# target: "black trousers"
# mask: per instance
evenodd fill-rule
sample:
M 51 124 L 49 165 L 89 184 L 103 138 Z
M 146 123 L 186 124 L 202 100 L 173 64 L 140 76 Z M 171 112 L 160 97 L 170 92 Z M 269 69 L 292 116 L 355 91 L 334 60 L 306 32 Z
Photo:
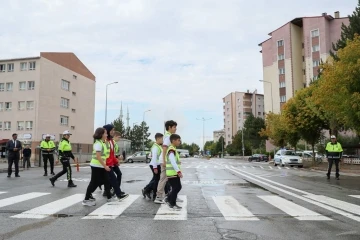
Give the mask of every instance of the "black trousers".
M 107 195 L 107 198 L 110 199 L 111 197 L 110 188 L 110 184 L 108 176 L 108 174 L 104 168 L 96 167 L 91 166 L 91 179 L 86 191 L 85 200 L 89 200 L 89 199 L 91 195 L 96 189 L 99 185 L 104 185 L 104 188 Z
M 150 168 L 153 174 L 153 176 L 149 183 L 145 186 L 144 190 L 147 192 L 149 192 L 153 190 L 153 194 L 155 198 L 156 196 L 156 195 L 158 184 L 160 179 L 161 169 L 161 165 L 158 165 L 157 167 L 158 171 L 157 175 L 154 171 L 154 169 L 152 165 L 150 165 Z
M 119 187 L 121 187 L 122 173 L 119 167 L 120 166 L 116 166 L 112 167 L 113 170 L 116 175 L 116 177 Z
M 63 166 L 63 170 L 56 174 L 52 179 L 56 181 L 57 179 L 66 173 L 67 174 L 67 178 L 68 182 L 72 181 L 72 172 L 70 164 L 70 159 L 66 160 L 68 159 L 60 159 L 60 163 L 61 162 Z
M 178 194 L 182 188 L 181 181 L 179 177 L 177 175 L 176 177 L 168 178 L 168 181 L 171 187 L 171 191 L 170 192 L 168 195 L 168 199 L 169 203 L 173 206 L 176 205 L 176 201 Z
M 113 167 L 110 167 L 111 171 L 107 172 L 106 170 L 106 172 L 108 176 L 109 181 L 112 188 L 113 188 L 116 195 L 116 196 L 120 197 L 121 195 L 121 190 L 119 185 L 118 182 L 117 178 L 115 174 L 114 169 Z M 105 189 L 106 194 L 109 194 L 106 191 Z
M 54 158 L 53 154 L 43 154 L 42 157 L 43 157 L 44 167 L 44 172 L 47 173 L 47 163 L 49 160 L 50 164 L 50 169 L 52 174 L 54 171 Z
M 328 171 L 327 175 L 330 176 L 333 163 L 335 162 L 336 170 L 336 177 L 339 177 L 339 167 L 340 159 L 336 159 L 328 158 Z
M 19 175 L 19 164 L 20 154 L 18 153 L 12 153 L 8 155 L 8 175 L 10 176 L 12 173 L 12 166 L 14 163 L 15 167 L 15 176 Z
M 27 157 L 23 156 L 23 167 L 24 169 L 26 165 L 28 169 L 29 167 L 30 169 L 30 157 Z

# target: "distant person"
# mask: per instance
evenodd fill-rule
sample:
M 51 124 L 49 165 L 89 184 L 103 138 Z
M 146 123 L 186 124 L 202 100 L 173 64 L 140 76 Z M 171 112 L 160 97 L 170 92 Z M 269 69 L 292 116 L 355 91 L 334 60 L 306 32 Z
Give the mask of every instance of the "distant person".
M 17 134 L 15 133 L 13 134 L 12 135 L 12 140 L 9 140 L 6 145 L 6 149 L 8 150 L 8 176 L 6 177 L 10 178 L 12 173 L 12 166 L 14 163 L 15 167 L 15 177 L 20 177 L 19 172 L 19 167 L 20 153 L 22 149 L 22 145 L 20 141 L 18 140 L 17 139 Z
M 125 149 L 122 153 L 123 159 L 125 162 L 126 160 L 126 154 Z
M 337 140 L 335 135 L 333 135 L 330 137 L 331 141 L 327 143 L 326 148 L 326 155 L 328 162 L 328 168 L 327 179 L 330 179 L 330 176 L 333 163 L 335 162 L 336 170 L 336 179 L 339 180 L 339 163 L 342 157 L 343 150 L 341 145 Z
M 27 146 L 26 144 L 25 149 L 23 149 L 23 166 L 24 170 L 26 165 L 28 170 L 31 166 L 30 161 L 32 151 L 31 150 L 28 144 Z

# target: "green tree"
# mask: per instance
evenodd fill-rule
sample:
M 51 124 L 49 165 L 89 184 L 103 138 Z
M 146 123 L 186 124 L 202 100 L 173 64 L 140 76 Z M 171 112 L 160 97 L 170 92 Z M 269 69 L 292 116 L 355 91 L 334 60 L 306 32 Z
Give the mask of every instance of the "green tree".
M 192 157 L 194 154 L 198 154 L 198 153 L 200 149 L 200 148 L 196 143 L 192 143 L 190 146 L 189 153 Z
M 241 154 L 242 156 L 242 132 L 240 129 L 235 136 L 233 136 L 231 144 L 227 145 L 226 150 L 230 155 L 234 155 Z M 251 148 L 249 145 L 244 143 L 245 153 L 244 153 L 246 156 L 251 154 L 252 153 Z
M 144 142 L 144 146 L 148 146 L 150 145 L 152 140 L 150 139 L 149 138 L 150 134 L 149 132 L 149 128 L 146 124 L 146 122 L 142 122 L 141 125 L 136 125 L 130 130 L 128 138 L 131 142 L 131 147 L 132 151 L 136 151 L 143 150 L 143 140 Z
M 358 0 L 358 4 L 354 12 L 353 10 L 353 14 L 348 16 L 349 20 L 349 25 L 347 26 L 343 23 L 341 29 L 342 30 L 340 39 L 334 44 L 334 42 L 332 46 L 334 51 L 330 51 L 331 57 L 335 59 L 335 61 L 337 61 L 341 58 L 337 55 L 337 51 L 346 47 L 347 45 L 347 41 L 349 40 L 353 40 L 356 33 L 360 35 L 360 0 Z
M 253 149 L 258 149 L 262 143 L 266 138 L 266 137 L 260 135 L 261 130 L 265 128 L 265 120 L 259 117 L 254 117 L 253 114 L 250 114 L 244 123 L 244 142 L 248 143 L 249 146 Z
M 287 129 L 285 121 L 284 123 L 284 119 L 280 114 L 270 113 L 266 115 L 265 128 L 261 129 L 260 135 L 269 139 L 272 144 L 279 147 L 285 147 L 287 142 L 286 140 L 287 136 Z
M 123 123 L 122 119 L 118 118 L 116 119 L 111 123 L 114 125 L 115 131 L 121 132 L 120 133 L 122 138 L 125 138 L 126 134 L 126 130 L 124 125 L 124 121 Z

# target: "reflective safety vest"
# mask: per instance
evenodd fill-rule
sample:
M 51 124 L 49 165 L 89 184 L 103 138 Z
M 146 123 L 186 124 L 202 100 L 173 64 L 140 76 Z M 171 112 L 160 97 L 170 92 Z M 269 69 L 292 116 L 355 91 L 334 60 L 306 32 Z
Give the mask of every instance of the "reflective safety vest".
M 159 165 L 161 161 L 161 157 L 162 149 L 157 143 L 154 143 L 151 149 L 156 148 L 157 148 L 157 161 L 156 159 L 157 165 Z M 152 154 L 152 149 L 151 152 Z
M 341 158 L 341 154 L 343 151 L 341 144 L 337 142 L 338 143 L 332 144 L 332 142 L 328 142 L 326 146 L 327 156 L 327 158 L 335 159 L 339 159 Z
M 117 142 L 114 141 L 114 150 L 115 156 L 119 156 L 120 155 L 119 151 L 119 147 L 117 143 Z
M 55 148 L 55 143 L 52 141 L 51 140 L 47 141 L 43 140 L 40 145 L 41 151 L 42 149 L 42 154 L 53 154 L 53 152 Z M 49 149 L 52 151 L 47 151 Z
M 179 169 L 180 170 L 181 170 L 181 166 L 180 157 L 175 147 L 171 145 L 167 150 L 166 157 L 166 176 L 168 177 L 177 176 L 177 172 L 173 167 L 169 158 L 169 155 L 170 151 L 173 151 L 175 154 L 176 163 Z
M 102 147 L 101 150 L 101 158 L 105 164 L 107 156 L 109 150 L 104 142 L 100 140 L 96 140 L 96 141 L 93 145 L 92 159 L 91 160 L 90 165 L 95 166 L 102 167 L 103 169 L 103 166 L 98 160 L 96 156 L 96 152 L 94 148 L 94 147 L 96 143 L 100 143 Z
M 64 139 L 63 138 L 59 144 L 58 151 L 59 149 L 59 154 L 61 159 L 65 159 L 65 160 L 70 158 L 73 157 L 73 154 L 71 153 L 72 149 L 71 144 L 68 140 Z

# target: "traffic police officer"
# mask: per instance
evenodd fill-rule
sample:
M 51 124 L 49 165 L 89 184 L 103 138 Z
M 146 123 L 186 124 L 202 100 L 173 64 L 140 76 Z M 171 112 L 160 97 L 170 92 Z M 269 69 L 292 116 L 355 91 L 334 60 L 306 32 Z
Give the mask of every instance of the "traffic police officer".
M 45 137 L 45 140 L 42 141 L 40 145 L 40 149 L 41 148 L 44 165 L 44 175 L 42 176 L 47 176 L 47 163 L 49 159 L 50 164 L 50 168 L 52 176 L 53 175 L 55 175 L 54 170 L 54 158 L 53 153 L 54 155 L 55 146 L 54 142 L 50 139 L 50 135 L 48 133 Z
M 68 182 L 68 187 L 75 187 L 78 186 L 74 184 L 72 180 L 72 173 L 70 163 L 70 158 L 74 160 L 76 164 L 77 161 L 74 156 L 72 152 L 72 149 L 71 144 L 69 141 L 70 135 L 73 135 L 67 130 L 63 132 L 63 137 L 60 143 L 58 148 L 60 160 L 63 166 L 63 170 L 57 174 L 53 177 L 49 179 L 52 185 L 54 186 L 55 181 L 60 177 L 66 173 Z M 58 163 L 59 159 L 55 162 Z
M 343 150 L 341 144 L 337 142 L 336 137 L 337 136 L 332 135 L 331 138 L 331 142 L 328 142 L 326 146 L 326 154 L 328 162 L 328 168 L 327 179 L 330 179 L 331 169 L 334 162 L 335 162 L 336 170 L 336 179 L 339 180 L 339 163 L 342 157 Z

